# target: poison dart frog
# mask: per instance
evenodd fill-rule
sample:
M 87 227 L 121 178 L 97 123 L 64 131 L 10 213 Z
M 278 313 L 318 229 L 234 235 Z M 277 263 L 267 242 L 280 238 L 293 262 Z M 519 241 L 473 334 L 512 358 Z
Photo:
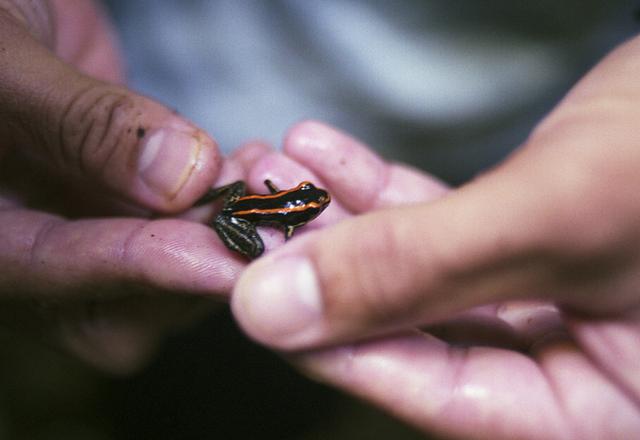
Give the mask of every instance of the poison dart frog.
M 214 218 L 212 225 L 220 238 L 227 247 L 251 259 L 256 258 L 264 252 L 264 244 L 256 229 L 256 225 L 266 225 L 283 227 L 286 241 L 292 236 L 296 228 L 304 225 L 314 219 L 327 207 L 331 200 L 329 193 L 325 190 L 318 188 L 310 182 L 304 181 L 294 188 L 286 190 L 279 190 L 270 180 L 263 181 L 271 194 L 264 194 L 246 195 L 246 184 L 242 180 L 217 188 L 211 189 L 195 203 L 199 206 L 224 196 L 223 207 L 219 214 Z

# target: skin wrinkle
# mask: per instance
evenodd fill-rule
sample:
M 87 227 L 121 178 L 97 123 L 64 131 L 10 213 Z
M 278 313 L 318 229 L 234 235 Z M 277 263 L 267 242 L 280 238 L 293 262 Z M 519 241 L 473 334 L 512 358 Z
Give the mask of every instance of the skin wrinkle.
M 456 414 L 466 407 L 470 409 L 472 414 L 483 414 L 481 424 L 485 426 L 490 426 L 501 434 L 497 437 L 503 437 L 508 433 L 508 437 L 512 437 L 520 429 L 519 424 L 513 424 L 514 418 L 503 420 L 500 415 L 495 413 L 495 407 L 488 417 L 483 412 L 486 408 L 483 407 L 482 403 L 472 397 L 467 395 L 469 386 L 477 385 L 481 388 L 487 386 L 485 377 L 478 378 L 478 373 L 477 366 L 473 364 L 478 360 L 478 353 L 483 357 L 483 352 L 493 356 L 497 353 L 503 350 L 497 349 L 491 349 L 487 352 L 485 347 L 477 347 L 463 348 L 464 355 L 459 362 L 460 364 L 455 381 L 455 389 L 452 393 L 452 399 Z M 529 359 L 524 357 L 529 364 L 533 362 Z M 506 382 L 509 379 L 505 377 L 502 382 Z M 519 420 L 517 414 L 515 414 L 515 420 Z M 537 434 L 533 438 L 540 438 Z M 492 390 L 489 387 L 489 394 Z M 466 434 L 469 435 L 468 428 Z
M 582 342 L 580 337 L 576 337 L 575 339 L 585 355 L 595 369 L 601 373 L 605 377 L 640 410 L 640 396 L 627 384 L 625 380 L 603 362 L 602 357 L 591 349 L 590 345 Z M 599 339 L 598 344 L 606 348 L 611 352 L 611 347 L 618 347 L 614 340 L 606 336 L 604 332 L 598 332 L 597 337 L 591 331 L 588 338 Z M 573 325 L 569 325 L 569 332 L 575 335 L 576 331 Z
M 29 265 L 31 269 L 47 263 L 47 259 L 41 253 L 44 245 L 48 240 L 52 232 L 58 227 L 66 223 L 62 218 L 50 216 L 52 217 L 46 217 L 34 233 L 32 242 L 29 251 Z
M 367 288 L 357 290 L 362 294 L 352 304 L 358 304 L 357 309 L 352 306 L 346 306 L 334 300 L 341 299 L 339 295 L 325 295 L 325 304 L 327 315 L 331 316 L 334 310 L 341 310 L 341 316 L 331 318 L 337 322 L 345 322 L 352 327 L 354 320 L 351 314 L 363 318 L 362 310 L 368 310 L 367 317 L 367 323 L 375 323 L 385 327 L 389 324 L 392 329 L 397 323 L 389 321 L 389 310 L 397 309 L 397 303 L 394 293 L 398 290 L 394 283 L 396 278 L 362 279 L 353 279 L 359 274 L 367 271 L 355 271 L 348 273 L 339 272 L 319 276 L 322 292 L 339 292 L 343 290 L 343 285 L 354 283 Z M 376 228 L 383 233 L 374 241 L 359 241 L 365 248 L 350 248 L 344 249 L 351 254 L 344 256 L 348 261 L 352 261 L 354 267 L 365 267 L 378 260 L 371 257 L 379 254 L 390 255 L 399 255 L 389 260 L 396 261 L 408 261 L 400 253 L 405 251 L 397 248 L 399 241 L 396 234 L 397 230 L 390 225 Z M 419 311 L 424 310 L 430 299 L 422 295 L 416 295 L 415 304 L 403 306 L 403 310 L 409 315 L 414 317 L 415 325 L 423 323 L 418 321 Z M 394 271 L 386 266 L 370 273 L 402 273 L 407 268 L 399 267 Z M 333 255 L 314 252 L 312 260 L 320 263 L 327 258 L 333 258 Z M 328 265 L 316 263 L 316 267 L 320 270 Z M 382 220 L 392 222 L 392 218 L 388 216 Z M 346 316 L 344 310 L 351 312 Z M 392 283 L 390 287 L 385 287 L 388 283 Z M 418 302 L 422 307 L 415 307 Z M 366 323 L 358 325 L 364 327 Z
M 462 281 L 470 279 L 481 273 L 491 267 L 487 262 L 487 255 L 515 255 L 515 252 L 507 249 L 517 249 L 517 245 L 509 244 L 511 240 L 505 241 L 504 237 L 496 236 L 489 245 L 481 246 L 482 253 L 477 255 L 477 253 L 470 252 L 468 248 L 464 250 L 458 246 L 452 246 L 450 241 L 443 255 L 450 255 L 447 257 L 441 257 L 436 260 L 432 257 L 426 258 L 429 260 L 440 261 L 444 263 L 445 267 L 434 271 L 437 273 L 448 273 L 452 275 L 448 278 L 454 287 L 457 281 Z M 513 258 L 507 258 L 503 267 L 497 267 L 499 273 L 509 274 L 510 270 L 510 266 L 513 266 Z M 482 286 L 483 295 L 491 296 L 495 286 L 488 285 Z M 456 289 L 451 289 L 450 295 L 447 302 L 454 303 L 453 298 Z M 432 254 L 438 247 L 431 246 L 428 251 Z M 460 252 L 452 251 L 456 248 L 460 248 Z
M 138 267 L 135 263 L 136 259 L 134 250 L 134 244 L 142 234 L 149 222 L 141 219 L 139 225 L 130 231 L 117 247 L 115 254 L 115 260 L 118 266 L 126 269 L 125 272 L 129 279 L 135 280 L 144 279 L 146 282 L 146 276 L 139 272 L 134 273 L 129 270 L 133 267 Z
M 84 133 L 82 139 L 76 146 L 70 145 L 68 146 L 76 150 L 77 163 L 79 171 L 86 175 L 90 175 L 86 159 L 86 152 L 88 140 L 93 137 L 95 124 L 99 121 L 103 121 L 100 117 L 96 117 L 92 114 L 99 106 L 102 100 L 108 97 L 110 92 L 106 91 L 99 94 L 88 107 L 88 111 L 83 113 L 79 119 L 80 123 L 79 126 Z M 108 112 L 108 117 L 106 123 L 100 123 L 101 133 L 99 143 L 103 143 L 108 131 L 112 116 L 112 111 Z M 83 95 L 91 93 L 95 89 L 91 86 L 83 90 Z M 69 126 L 77 127 L 76 123 Z M 67 138 L 71 139 L 71 135 Z M 72 107 L 75 107 L 75 102 Z M 87 123 L 87 118 L 90 121 Z M 96 147 L 100 146 L 97 143 Z
M 450 385 L 451 389 L 449 402 L 454 402 L 456 396 L 461 395 L 462 383 L 462 379 L 465 372 L 465 368 L 468 363 L 469 353 L 469 348 L 465 347 L 457 347 L 447 344 L 445 345 L 448 364 L 454 366 L 450 368 L 451 372 Z
M 398 235 L 398 230 L 392 226 L 393 219 L 387 216 L 384 222 L 390 222 L 389 226 L 384 224 L 378 229 L 381 233 L 374 242 L 361 242 L 367 246 L 361 252 L 358 262 L 364 267 L 372 262 L 384 261 L 384 258 L 377 258 L 378 255 L 391 255 L 390 261 L 394 261 L 394 268 L 380 267 L 376 273 L 384 273 L 388 275 L 379 280 L 361 279 L 363 286 L 369 284 L 370 293 L 367 310 L 373 310 L 372 316 L 375 317 L 375 322 L 388 322 L 389 310 L 393 311 L 392 315 L 401 314 L 410 314 L 414 304 L 405 304 L 399 310 L 396 296 L 397 288 L 395 288 L 396 277 L 391 278 L 391 274 L 396 274 L 402 278 L 406 273 L 406 267 L 398 262 L 405 262 L 410 260 L 405 257 L 405 248 L 401 246 L 402 242 Z M 366 271 L 358 271 L 361 277 Z
M 135 148 L 131 148 L 129 152 L 128 157 L 125 163 L 127 168 L 131 170 L 138 168 L 138 162 L 140 159 L 141 154 L 140 153 L 140 140 L 138 139 L 135 145 Z M 134 106 L 132 110 L 136 113 L 130 118 L 133 121 L 139 121 L 143 114 Z
M 553 375 L 548 370 L 544 365 L 542 365 L 539 359 L 532 355 L 535 362 L 541 375 L 545 378 L 544 382 L 547 386 L 552 397 L 555 402 L 555 410 L 561 414 L 561 420 L 571 420 L 567 406 L 561 391 L 559 390 Z M 569 422 L 564 424 L 564 428 L 571 430 L 571 438 L 575 439 L 579 439 L 581 438 L 575 428 L 573 423 Z M 540 349 L 541 353 L 542 349 Z
M 448 398 L 439 408 L 439 413 L 444 414 L 452 404 L 457 413 L 461 400 L 455 398 L 459 393 L 465 369 L 468 362 L 469 350 L 465 348 L 454 347 L 441 341 L 436 337 L 416 331 L 414 336 L 426 340 L 430 343 L 436 343 L 446 352 L 447 364 L 454 367 L 447 370 Z M 359 390 L 356 385 L 353 390 L 359 393 L 363 398 L 370 400 L 373 396 L 373 402 L 377 401 L 398 417 L 405 419 L 413 420 L 416 425 L 428 430 L 445 433 L 433 420 L 426 424 L 422 417 L 423 413 L 423 408 L 413 408 L 404 406 L 402 398 L 395 403 L 389 401 L 385 401 L 382 396 L 377 393 L 371 394 L 365 391 Z M 350 359 L 350 370 L 354 370 L 353 366 L 364 356 L 365 358 L 370 352 L 370 341 L 355 345 L 349 353 Z M 432 392 L 430 384 L 424 379 L 417 394 L 429 399 Z M 344 382 L 351 388 L 353 380 L 346 376 Z M 356 381 L 357 376 L 352 375 Z M 366 380 L 362 383 L 366 386 Z
M 82 100 L 85 95 L 89 93 L 89 91 L 93 89 L 93 85 L 88 85 L 79 90 L 76 91 L 71 97 L 60 114 L 60 117 L 56 123 L 58 135 L 58 150 L 61 158 L 64 163 L 68 163 L 69 161 L 66 153 L 67 153 L 65 146 L 65 127 L 69 125 L 76 125 L 74 124 L 69 124 L 65 121 L 68 121 L 72 112 L 76 107 L 78 101 Z M 52 88 L 51 92 L 46 94 L 47 101 L 57 102 L 57 97 L 49 97 L 58 91 L 54 88 Z M 86 133 L 88 137 L 88 131 Z
M 339 292 L 343 290 L 341 286 L 353 283 L 366 288 L 361 288 L 357 290 L 360 294 L 355 302 L 358 306 L 354 314 L 362 316 L 362 310 L 366 310 L 369 322 L 383 323 L 388 320 L 389 310 L 396 302 L 393 297 L 381 294 L 389 290 L 384 288 L 384 280 L 375 280 L 368 278 L 361 279 L 362 271 L 352 272 L 333 274 L 333 277 L 319 276 L 319 280 L 330 280 L 329 285 L 321 285 L 322 292 Z M 352 261 L 354 267 L 363 266 L 379 260 L 374 257 L 384 252 L 395 255 L 397 245 L 396 238 L 392 228 L 388 227 L 377 228 L 384 233 L 374 241 L 359 241 L 358 244 L 367 246 L 363 248 L 348 248 L 349 255 L 344 256 L 347 261 Z M 344 319 L 348 322 L 352 321 L 349 316 L 335 316 L 335 310 L 339 311 L 345 308 L 341 303 L 334 302 L 340 295 L 325 295 L 325 301 L 327 314 L 337 320 Z M 334 258 L 330 255 L 324 255 L 319 259 Z M 324 264 L 317 264 L 318 268 L 328 267 Z M 374 271 L 374 273 L 387 273 L 385 272 Z M 350 305 L 347 310 L 354 308 Z
M 413 321 L 417 325 L 424 325 L 423 315 L 425 310 L 430 310 L 431 322 L 437 322 L 437 320 L 447 316 L 449 310 L 457 310 L 458 298 L 464 296 L 464 292 L 455 288 L 458 280 L 457 268 L 451 259 L 447 257 L 447 253 L 440 250 L 436 245 L 428 249 L 421 249 L 429 255 L 422 255 L 420 261 L 429 261 L 429 266 L 414 274 L 419 275 L 419 285 L 430 286 L 427 291 L 422 290 L 413 295 L 412 304 L 408 309 L 407 321 Z M 433 298 L 437 298 L 439 311 L 433 308 Z M 405 233 L 412 234 L 409 229 Z M 411 261 L 410 258 L 401 261 Z M 440 298 L 447 297 L 446 301 Z M 441 292 L 447 292 L 445 296 Z M 443 278 L 443 274 L 448 276 Z
M 460 367 L 457 372 L 455 377 L 456 389 L 452 394 L 461 396 L 460 400 L 456 399 L 454 400 L 461 402 L 465 401 L 467 399 L 461 391 L 469 381 L 466 384 L 464 379 L 467 375 L 467 371 L 470 366 L 474 367 L 471 363 L 478 357 L 472 352 L 479 352 L 485 348 L 477 346 L 475 347 L 465 348 L 461 349 L 464 355 L 460 360 Z M 529 356 L 523 354 L 522 357 L 528 364 L 534 366 L 535 370 L 539 372 L 541 376 L 544 376 L 541 365 Z M 510 424 L 504 425 L 501 424 L 502 420 L 498 420 L 489 422 L 492 424 L 494 423 L 501 426 L 507 427 L 509 431 L 513 431 L 514 426 Z M 543 437 L 535 434 L 533 438 L 544 438 L 550 434 L 544 432 Z M 469 372 L 473 378 L 473 372 L 477 373 L 473 367 Z M 505 350 L 499 349 L 493 349 L 492 353 Z M 549 386 L 550 382 L 544 381 L 545 385 Z M 566 423 L 563 423 L 563 428 L 565 428 Z M 453 353 L 456 351 L 451 351 L 449 352 Z M 553 392 L 556 390 L 550 390 Z M 577 439 L 578 437 L 572 437 Z
M 448 370 L 446 380 L 449 385 L 449 402 L 451 401 L 458 383 L 459 383 L 460 371 L 463 367 L 467 354 L 467 350 L 454 347 L 449 344 L 430 334 L 416 330 L 416 334 L 426 340 L 429 344 L 433 345 L 437 344 L 436 349 L 441 352 L 444 351 L 446 357 L 450 362 L 453 360 L 453 368 Z M 429 431 L 446 433 L 432 420 L 426 424 L 421 415 L 421 408 L 415 408 L 412 415 L 415 421 L 415 426 L 422 426 Z M 422 395 L 425 400 L 431 398 L 433 385 L 429 381 L 425 379 L 420 387 L 419 395 Z M 438 406 L 437 414 L 441 414 L 447 404 Z M 445 378 L 441 380 L 444 382 Z
M 585 363 L 587 363 L 594 373 L 598 374 L 599 378 L 604 384 L 612 386 L 618 393 L 627 399 L 637 407 L 637 397 L 633 396 L 629 399 L 627 391 L 619 384 L 615 377 L 611 377 L 609 373 L 599 367 L 597 363 L 594 363 L 589 355 L 588 351 L 579 345 L 573 345 L 576 341 L 572 341 L 572 346 L 576 352 L 578 352 Z M 577 428 L 581 426 L 580 421 L 574 418 L 573 423 L 569 423 L 568 425 L 574 428 L 574 438 L 590 438 L 585 435 L 580 435 L 584 433 L 577 432 Z M 553 375 L 549 372 L 547 375 L 548 382 L 552 387 L 556 382 Z M 568 414 L 568 409 L 564 412 L 566 421 L 571 419 Z M 566 408 L 566 404 L 561 397 L 561 393 L 557 392 L 560 396 L 559 400 L 564 403 L 564 408 Z M 577 347 L 583 348 L 580 352 Z M 543 371 L 547 372 L 543 367 Z M 567 397 L 571 397 L 569 394 Z
M 403 399 L 398 396 L 397 406 L 383 400 L 379 390 L 373 393 L 360 387 L 368 387 L 367 376 L 361 373 L 371 368 L 371 358 L 376 359 L 379 355 L 375 348 L 376 342 L 365 341 L 360 343 L 330 349 L 330 359 L 336 355 L 340 360 L 338 372 L 332 374 L 333 378 L 338 377 L 338 381 L 364 399 L 385 406 L 387 410 L 399 417 L 404 418 L 414 419 L 419 426 L 422 409 L 415 409 L 407 414 L 407 407 L 403 405 Z M 437 339 L 416 330 L 413 336 L 421 339 L 425 338 L 432 342 L 436 341 L 441 344 Z M 424 381 L 418 391 L 420 395 L 430 396 L 429 385 Z M 321 374 L 313 376 L 313 370 L 311 376 L 323 383 L 332 384 L 328 379 Z M 378 374 L 382 371 L 378 367 L 374 367 L 374 374 Z M 426 427 L 433 430 L 432 426 Z M 383 338 L 382 343 L 385 343 Z
M 103 173 L 109 159 L 114 153 L 117 148 L 105 148 L 108 139 L 114 139 L 114 145 L 122 138 L 123 125 L 118 123 L 118 114 L 122 108 L 125 113 L 130 112 L 129 108 L 133 107 L 131 99 L 125 95 L 118 93 L 114 93 L 107 87 L 103 88 L 91 86 L 82 90 L 81 94 L 77 99 L 73 99 L 68 113 L 64 115 L 65 119 L 61 121 L 62 147 L 70 148 L 72 152 L 69 156 L 77 158 L 78 169 L 87 176 L 93 177 L 94 168 L 98 168 Z M 70 135 L 64 135 L 65 131 L 73 133 L 73 129 L 79 127 L 84 136 L 80 142 L 70 142 Z M 70 117 L 76 115 L 78 108 L 83 115 L 80 125 L 68 122 Z M 97 167 L 92 165 L 97 160 L 89 160 L 90 157 L 97 158 L 99 153 L 104 151 L 108 154 L 105 158 L 100 159 L 102 164 Z M 86 96 L 90 97 L 94 92 L 98 92 L 96 98 L 92 99 L 92 103 L 88 106 L 83 105 Z M 107 117 L 103 118 L 101 113 L 102 109 L 102 101 L 107 101 L 104 107 Z M 115 131 L 117 135 L 111 133 Z
M 87 142 L 91 134 L 94 130 L 98 118 L 90 118 L 88 126 L 83 124 L 83 128 L 84 134 L 77 147 L 77 168 L 81 174 L 89 175 L 88 169 L 86 163 L 84 159 L 86 155 L 85 151 L 86 149 Z M 63 146 L 66 144 L 61 144 L 60 151 L 65 151 L 68 149 Z M 105 131 L 104 127 L 102 131 Z
M 107 156 L 101 159 L 101 164 L 97 166 L 99 176 L 105 176 L 110 167 L 108 166 L 115 155 L 119 145 L 123 146 L 127 144 L 125 140 L 126 132 L 126 125 L 118 122 L 118 115 L 121 111 L 126 115 L 135 105 L 130 98 L 124 95 L 120 95 L 108 107 L 108 116 L 103 128 L 102 135 L 94 149 L 89 151 L 91 155 L 96 155 L 100 151 L 107 151 Z M 110 137 L 113 141 L 114 145 L 109 148 L 105 148 L 105 144 Z M 79 155 L 81 159 L 87 156 L 82 150 Z M 101 120 L 100 116 L 92 118 L 95 120 Z M 129 150 L 137 152 L 138 148 L 132 148 Z M 112 131 L 116 131 L 116 134 L 109 135 Z M 109 91 L 103 96 L 108 97 Z M 85 170 L 89 169 L 85 164 L 84 166 Z M 98 108 L 98 103 L 97 105 L 91 108 Z M 83 160 L 84 164 L 88 161 Z M 139 143 L 139 140 L 134 141 Z M 86 144 L 84 148 L 86 151 Z

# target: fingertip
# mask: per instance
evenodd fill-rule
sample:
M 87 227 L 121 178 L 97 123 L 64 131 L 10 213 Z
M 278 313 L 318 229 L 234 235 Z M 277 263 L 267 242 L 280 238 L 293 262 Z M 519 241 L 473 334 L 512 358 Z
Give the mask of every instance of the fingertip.
M 311 120 L 302 122 L 292 127 L 287 136 L 284 149 L 287 154 L 317 174 L 346 206 L 357 212 L 362 212 L 374 209 L 397 206 L 403 204 L 431 201 L 440 197 L 449 191 L 448 186 L 437 178 L 407 165 L 387 162 L 372 150 L 357 140 L 340 131 L 320 122 Z
M 360 141 L 340 130 L 322 122 L 314 120 L 306 120 L 296 124 L 286 134 L 283 146 L 283 150 L 289 155 L 313 168 L 312 164 L 316 163 L 325 168 L 328 164 L 345 167 L 351 162 L 359 163 L 364 161 L 368 162 L 369 167 L 378 167 L 383 165 L 382 159 Z M 334 173 L 339 174 L 340 170 Z
M 264 344 L 283 350 L 294 350 L 305 349 L 351 337 L 360 326 L 358 308 L 358 294 L 353 291 L 366 288 L 358 283 L 363 275 L 360 267 L 361 257 L 354 260 L 350 258 L 353 254 L 352 241 L 344 240 L 344 233 L 354 232 L 355 224 L 338 224 L 339 232 L 334 228 L 315 231 L 294 240 L 248 266 L 235 287 L 232 297 L 232 309 L 241 327 L 254 339 Z M 346 276 L 346 271 L 354 277 Z
M 264 188 L 264 180 L 269 179 L 278 187 L 282 189 L 290 188 L 305 180 L 318 181 L 317 177 L 309 170 L 300 164 L 278 151 L 274 151 L 260 157 L 253 165 L 248 175 L 248 179 L 251 186 L 257 188 Z
M 124 188 L 125 194 L 150 207 L 165 212 L 177 212 L 190 207 L 193 202 L 209 188 L 218 175 L 222 162 L 216 142 L 204 132 L 177 117 L 173 116 L 166 120 L 159 122 L 155 127 L 148 129 L 139 126 L 136 130 L 136 135 L 139 139 L 139 150 L 136 162 L 139 185 Z M 121 186 L 127 178 L 126 174 L 117 176 L 115 169 L 114 185 Z
M 387 178 L 389 166 L 381 157 L 357 140 L 342 132 L 318 121 L 304 121 L 291 128 L 285 140 L 284 152 L 318 175 L 344 204 L 355 211 L 360 212 L 370 209 L 372 200 L 384 186 Z
M 272 146 L 266 141 L 256 139 L 258 140 L 252 140 L 247 142 L 242 145 L 231 154 L 230 158 L 236 161 L 247 172 L 251 169 L 254 164 L 262 157 L 274 151 Z
M 314 344 L 322 335 L 322 299 L 319 282 L 314 267 L 310 260 L 301 255 L 280 257 L 267 256 L 249 266 L 242 275 L 235 287 L 231 303 L 234 314 L 240 325 L 249 336 L 261 343 L 281 349 L 290 350 Z
M 333 133 L 335 130 L 328 125 L 318 120 L 311 119 L 307 119 L 298 122 L 291 126 L 286 132 L 283 143 L 283 149 L 287 152 L 293 152 L 294 150 L 303 149 L 306 143 L 309 138 L 313 139 L 319 136 L 322 137 L 323 133 Z

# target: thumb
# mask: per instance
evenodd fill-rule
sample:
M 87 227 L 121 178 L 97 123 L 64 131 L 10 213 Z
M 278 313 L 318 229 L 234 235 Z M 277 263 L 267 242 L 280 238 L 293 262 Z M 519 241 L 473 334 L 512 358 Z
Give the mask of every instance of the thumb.
M 207 135 L 160 104 L 131 92 L 126 88 L 103 82 L 83 74 L 60 59 L 44 45 L 55 46 L 48 39 L 57 37 L 40 29 L 52 20 L 21 20 L 21 12 L 31 6 L 24 6 L 18 9 L 0 9 L 0 112 L 4 120 L 0 127 L 0 148 L 15 148 L 43 162 L 54 172 L 77 179 L 152 209 L 164 211 L 175 211 L 188 207 L 215 179 L 220 160 L 216 145 Z

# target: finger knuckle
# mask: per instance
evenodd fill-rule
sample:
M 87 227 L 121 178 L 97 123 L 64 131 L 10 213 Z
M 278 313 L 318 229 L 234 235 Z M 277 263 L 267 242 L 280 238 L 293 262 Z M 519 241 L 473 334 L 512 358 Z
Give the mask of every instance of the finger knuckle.
M 543 123 L 531 136 L 526 145 L 529 169 L 522 169 L 520 181 L 534 183 L 533 192 L 530 185 L 523 186 L 532 208 L 521 221 L 520 235 L 528 238 L 520 249 L 537 252 L 552 262 L 580 265 L 612 257 L 619 250 L 629 248 L 629 238 L 635 237 L 640 216 L 640 204 L 636 202 L 636 189 L 631 183 L 637 180 L 637 164 L 640 160 L 640 154 L 629 134 L 629 129 L 635 122 L 629 120 L 628 99 L 602 102 L 596 98 L 586 107 L 565 104 Z M 618 117 L 613 122 L 610 113 L 615 112 Z
M 132 325 L 133 319 L 130 310 L 136 307 L 135 298 L 128 300 L 97 301 L 93 300 L 68 303 L 58 312 L 57 325 L 57 337 L 63 348 L 84 361 L 104 371 L 117 374 L 128 374 L 137 370 L 146 364 L 157 343 L 157 335 L 152 327 L 146 327 L 138 325 Z M 122 312 L 125 307 L 128 313 Z
M 579 256 L 586 257 L 602 255 L 614 243 L 619 242 L 619 234 L 624 231 L 625 215 L 632 206 L 619 197 L 618 191 L 608 186 L 613 183 L 610 178 L 601 179 L 593 176 L 592 169 L 588 166 L 578 166 L 558 177 L 557 191 L 546 201 L 547 207 L 541 211 L 552 214 L 540 219 L 543 238 L 540 242 L 560 257 L 565 252 L 567 257 L 574 259 Z
M 35 227 L 29 240 L 30 246 L 28 247 L 29 251 L 29 266 L 36 267 L 47 263 L 51 258 L 52 237 L 57 228 L 64 224 L 63 220 L 53 216 L 45 218 Z
M 345 308 L 344 298 L 329 304 L 329 308 L 338 313 L 356 314 L 359 321 L 365 320 L 375 323 L 384 323 L 398 313 L 398 307 L 405 307 L 404 301 L 408 298 L 402 298 L 398 296 L 403 287 L 402 280 L 407 273 L 406 260 L 406 247 L 402 246 L 396 228 L 387 219 L 383 218 L 377 221 L 375 227 L 370 227 L 365 239 L 346 241 L 346 258 L 353 270 L 346 272 L 341 271 L 333 280 L 330 290 L 335 294 L 334 301 L 342 297 L 342 293 L 349 292 L 349 305 Z M 351 316 L 346 319 L 355 318 Z
M 102 173 L 112 158 L 118 155 L 118 150 L 129 149 L 136 141 L 132 128 L 141 114 L 134 99 L 124 91 L 116 87 L 106 86 L 91 86 L 81 90 L 69 100 L 67 107 L 60 118 L 58 131 L 59 135 L 58 144 L 60 159 L 75 166 L 81 173 L 91 175 Z

